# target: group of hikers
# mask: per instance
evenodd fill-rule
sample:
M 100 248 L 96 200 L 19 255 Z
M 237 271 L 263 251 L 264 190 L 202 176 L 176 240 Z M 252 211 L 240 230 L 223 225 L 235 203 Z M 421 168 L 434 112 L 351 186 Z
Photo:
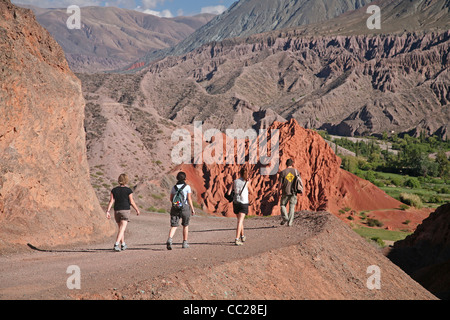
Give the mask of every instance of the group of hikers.
M 195 210 L 192 199 L 192 189 L 186 182 L 187 177 L 185 172 L 179 172 L 176 177 L 177 183 L 171 188 L 170 199 L 172 205 L 170 213 L 170 228 L 166 246 L 168 250 L 172 250 L 173 242 L 173 238 L 180 223 L 183 227 L 183 237 L 182 248 L 189 248 L 188 239 L 188 233 L 191 216 L 195 215 Z M 111 210 L 114 203 L 114 217 L 118 227 L 118 231 L 114 248 L 115 251 L 122 251 L 128 249 L 125 240 L 125 231 L 131 215 L 131 207 L 135 209 L 137 215 L 140 215 L 140 211 L 133 199 L 133 191 L 127 185 L 129 181 L 126 174 L 121 174 L 118 179 L 119 186 L 115 187 L 111 192 L 106 217 L 111 220 Z M 286 169 L 280 172 L 278 182 L 278 191 L 281 196 L 280 204 L 281 210 L 281 225 L 293 226 L 295 210 L 297 202 L 297 195 L 303 193 L 303 183 L 300 174 L 294 167 L 294 160 L 288 159 L 286 163 Z M 248 196 L 253 193 L 250 183 L 248 169 L 244 166 L 240 171 L 239 178 L 235 180 L 228 190 L 225 196 L 230 202 L 233 202 L 233 211 L 237 218 L 236 236 L 234 241 L 235 245 L 239 246 L 243 245 L 246 240 L 244 233 L 244 222 L 245 216 L 249 214 L 250 201 Z M 289 204 L 289 213 L 286 205 Z

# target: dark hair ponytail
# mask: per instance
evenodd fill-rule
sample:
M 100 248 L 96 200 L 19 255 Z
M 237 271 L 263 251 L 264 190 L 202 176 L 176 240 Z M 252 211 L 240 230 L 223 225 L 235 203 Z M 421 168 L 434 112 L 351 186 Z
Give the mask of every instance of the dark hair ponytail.
M 186 173 L 182 172 L 179 172 L 176 177 L 176 178 L 178 182 L 177 184 L 181 184 L 185 183 L 186 177 Z
M 243 167 L 240 171 L 240 175 L 244 180 L 248 180 L 249 176 L 249 172 L 247 168 L 245 167 Z

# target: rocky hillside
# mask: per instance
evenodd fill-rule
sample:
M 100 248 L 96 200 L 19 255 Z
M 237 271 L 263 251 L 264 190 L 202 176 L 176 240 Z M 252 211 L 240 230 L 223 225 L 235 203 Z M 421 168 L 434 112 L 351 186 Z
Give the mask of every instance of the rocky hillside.
M 182 124 L 190 124 L 194 119 L 204 121 L 220 129 L 239 126 L 245 128 L 259 125 L 268 114 L 273 119 L 295 119 L 306 128 L 326 129 L 331 133 L 342 135 L 363 135 L 393 131 L 400 133 L 415 129 L 447 137 L 447 126 L 450 121 L 448 107 L 450 99 L 449 63 L 450 31 L 440 33 L 405 33 L 400 35 L 348 36 L 329 36 L 325 37 L 303 36 L 288 32 L 280 36 L 262 34 L 243 40 L 237 39 L 206 45 L 180 58 L 167 58 L 151 65 L 143 72 L 141 85 L 142 95 L 154 106 L 158 106 L 158 114 Z
M 31 10 L 16 7 L 8 0 L 0 0 L 0 9 L 0 114 L 2 121 L 0 134 L 0 253 L 22 247 L 29 242 L 36 245 L 46 244 L 51 245 L 89 241 L 109 235 L 114 231 L 113 226 L 106 222 L 95 194 L 89 182 L 89 170 L 86 154 L 85 134 L 83 125 L 84 115 L 84 100 L 82 95 L 80 82 L 71 71 L 64 57 L 64 52 L 48 32 L 37 23 Z
M 423 222 L 412 235 L 402 241 L 396 242 L 393 249 L 389 254 L 389 258 L 409 274 L 414 279 L 441 299 L 450 299 L 450 278 L 449 274 L 450 266 L 450 203 L 440 207 L 425 220 Z
M 215 15 L 209 14 L 203 14 L 190 17 L 162 18 L 132 10 L 123 9 L 112 7 L 81 7 L 81 30 L 71 30 L 66 27 L 66 23 L 70 15 L 63 9 L 45 9 L 32 7 L 40 24 L 45 27 L 62 47 L 71 68 L 75 72 L 86 72 L 91 73 L 118 69 L 135 61 L 149 52 L 171 47 L 183 40 L 200 27 L 212 19 Z
M 449 4 L 444 0 L 414 3 L 405 1 L 384 0 L 376 3 L 383 11 L 382 29 L 371 31 L 365 26 L 367 18 L 366 7 L 346 13 L 336 18 L 322 23 L 206 44 L 183 56 L 166 58 L 141 69 L 145 64 L 144 59 L 136 65 L 141 71 L 142 83 L 141 94 L 153 106 L 157 106 L 159 114 L 182 124 L 190 124 L 193 119 L 204 121 L 217 128 L 258 126 L 265 119 L 295 119 L 306 128 L 325 129 L 334 134 L 351 136 L 356 135 L 380 134 L 386 131 L 436 134 L 442 137 L 448 136 L 450 90 L 449 85 Z M 238 118 L 236 110 L 243 110 Z M 224 19 L 226 14 L 216 18 Z

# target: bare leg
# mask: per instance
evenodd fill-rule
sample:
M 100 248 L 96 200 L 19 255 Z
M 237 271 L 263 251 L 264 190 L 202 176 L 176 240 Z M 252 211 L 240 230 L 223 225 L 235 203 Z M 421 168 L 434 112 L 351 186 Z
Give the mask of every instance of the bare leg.
M 183 241 L 187 241 L 188 240 L 188 236 L 189 226 L 184 226 L 183 229 Z
M 116 243 L 125 243 L 124 236 L 125 232 L 128 222 L 129 221 L 123 221 L 123 220 L 118 223 L 118 225 L 119 229 L 116 240 Z
M 236 239 L 239 239 L 243 234 L 244 236 L 244 222 L 245 214 L 243 213 L 239 213 L 237 216 L 237 222 L 236 235 Z
M 176 232 L 177 228 L 178 227 L 171 227 L 169 234 L 169 238 L 173 238 Z

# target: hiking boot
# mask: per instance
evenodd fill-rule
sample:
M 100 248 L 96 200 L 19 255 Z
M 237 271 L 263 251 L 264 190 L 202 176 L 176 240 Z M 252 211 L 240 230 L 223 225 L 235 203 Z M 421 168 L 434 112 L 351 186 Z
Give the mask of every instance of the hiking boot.
M 126 244 L 122 244 L 121 246 L 121 250 L 123 251 L 127 249 L 128 248 Z
M 244 235 L 243 234 L 240 238 L 240 239 L 243 244 L 246 240 L 246 236 Z
M 183 249 L 189 248 L 189 246 L 187 241 L 183 241 L 182 246 Z
M 242 246 L 244 243 L 239 239 L 235 239 L 235 245 L 238 246 Z
M 114 247 L 114 251 L 118 252 L 122 251 L 121 250 L 118 244 L 115 244 Z
M 172 250 L 172 240 L 170 237 L 167 241 L 166 246 L 167 246 L 167 250 Z

